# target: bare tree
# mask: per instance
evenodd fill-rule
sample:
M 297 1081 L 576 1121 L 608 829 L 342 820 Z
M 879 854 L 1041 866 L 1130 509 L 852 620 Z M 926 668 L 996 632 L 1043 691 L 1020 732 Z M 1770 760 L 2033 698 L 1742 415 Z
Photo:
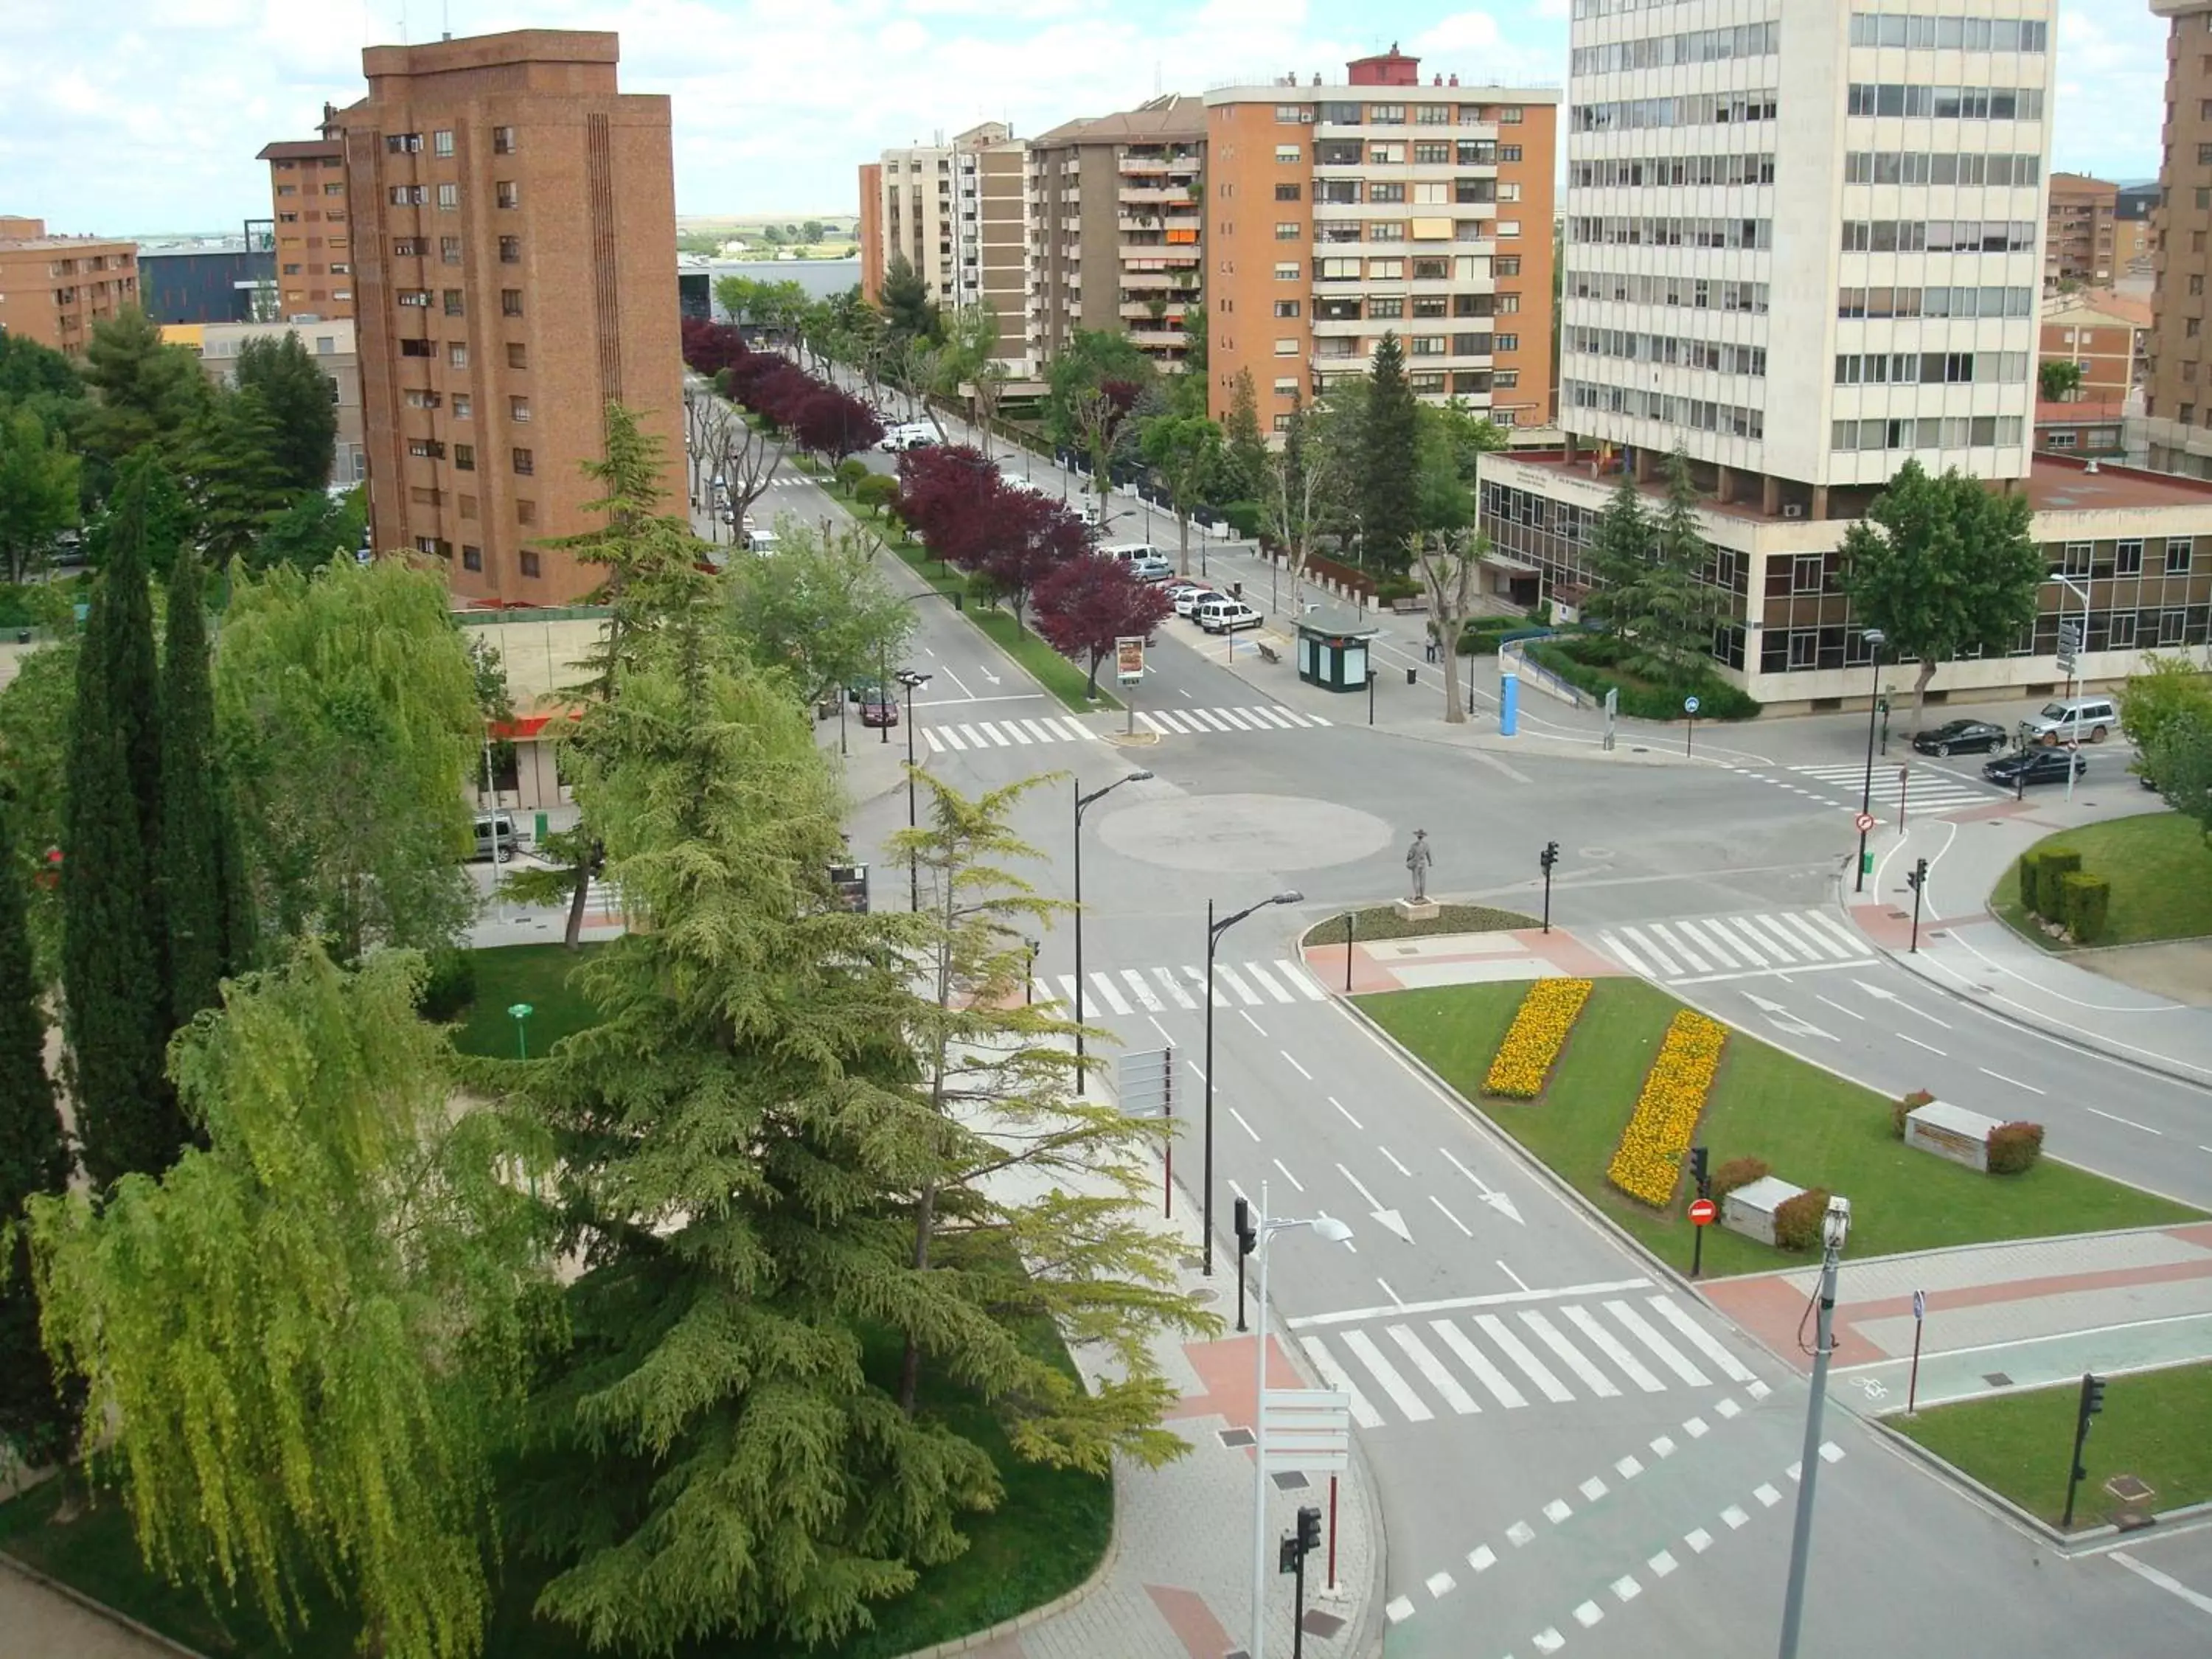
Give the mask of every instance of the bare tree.
M 683 392 L 690 501 L 695 508 L 702 503 L 702 467 L 715 451 L 711 432 L 715 410 L 721 405 L 721 400 L 709 391 L 687 381 Z
M 1443 672 L 1444 718 L 1448 723 L 1465 723 L 1468 718 L 1458 687 L 1458 641 L 1480 599 L 1480 562 L 1490 545 L 1479 532 L 1463 529 L 1418 534 L 1410 541 L 1412 570 L 1422 585 L 1429 605 L 1431 629 L 1438 644 Z
M 715 459 L 718 473 L 724 483 L 724 500 L 730 514 L 734 535 L 742 527 L 749 507 L 767 489 L 782 459 L 781 449 L 744 420 L 738 410 L 717 397 L 708 400 L 714 407 L 708 453 Z M 719 529 L 713 533 L 719 541 Z
M 1284 448 L 1269 457 L 1262 492 L 1261 514 L 1264 531 L 1285 550 L 1290 564 L 1292 616 L 1303 614 L 1302 580 L 1327 508 L 1328 464 L 1326 455 L 1305 439 L 1303 420 L 1295 413 Z
M 1102 529 L 1108 521 L 1113 454 L 1129 410 L 1102 386 L 1093 386 L 1079 393 L 1071 402 L 1070 416 L 1092 469 L 1092 483 L 1098 498 L 1098 519 Z

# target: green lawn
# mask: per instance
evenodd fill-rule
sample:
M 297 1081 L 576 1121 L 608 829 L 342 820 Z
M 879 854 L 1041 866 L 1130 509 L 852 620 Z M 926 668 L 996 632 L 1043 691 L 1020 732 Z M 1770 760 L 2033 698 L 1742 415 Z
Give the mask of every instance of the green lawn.
M 993 641 L 1067 708 L 1078 714 L 1120 708 L 1120 702 L 1103 688 L 1092 697 L 1086 672 L 1028 629 L 1018 629 L 1011 611 L 979 607 L 970 603 L 964 613 L 969 622 Z M 897 556 L 941 593 L 965 592 L 967 579 L 958 571 L 930 560 L 920 544 L 901 538 L 887 542 Z
M 464 1053 L 497 1058 L 515 1058 L 517 1052 L 517 1023 L 506 1011 L 517 1003 L 528 1003 L 534 1011 L 526 1024 L 529 1053 L 541 1055 L 558 1039 L 596 1023 L 592 1009 L 568 982 L 572 973 L 600 946 L 586 944 L 573 951 L 556 944 L 485 948 L 471 952 L 476 970 L 476 997 L 454 1032 L 456 1046 Z
M 1732 1030 L 1700 1130 L 1714 1167 L 1735 1156 L 1759 1156 L 1784 1179 L 1846 1194 L 1853 1201 L 1852 1255 L 1867 1257 L 1988 1240 L 2052 1235 L 2198 1219 L 2197 1212 L 2047 1159 L 2023 1176 L 1995 1178 L 1905 1146 L 1890 1134 L 1890 1101 Z M 1599 980 L 1539 1103 L 1482 1099 L 1479 1085 L 1526 987 L 1514 982 L 1413 990 L 1361 997 L 1359 1006 L 1502 1127 L 1661 1257 L 1686 1267 L 1691 1255 L 1686 1184 L 1663 1215 L 1635 1202 L 1606 1183 L 1605 1172 L 1668 1024 L 1681 1004 L 1640 980 Z M 1799 1260 L 1715 1225 L 1705 1238 L 1705 1270 L 1713 1276 L 1773 1268 Z
M 2116 1474 L 2133 1474 L 2154 1490 L 2154 1497 L 2130 1507 L 2160 1511 L 2212 1499 L 2212 1364 L 2198 1364 L 2109 1379 L 2102 1413 L 2093 1420 L 2081 1461 L 2088 1474 L 2076 1490 L 2075 1528 L 2104 1524 L 2124 1505 L 2103 1489 Z M 2053 1388 L 1932 1408 L 1912 1418 L 1893 1416 L 1887 1424 L 1965 1473 L 2055 1526 L 2063 1514 L 2068 1465 L 2079 1401 L 2079 1382 Z
M 2032 853 L 2061 848 L 2080 853 L 2084 872 L 2103 876 L 2112 885 L 2106 931 L 2096 945 L 2122 945 L 2212 935 L 2212 854 L 2196 820 L 2168 810 L 2111 820 L 2054 834 L 2037 843 Z M 2019 902 L 2018 863 L 1999 882 L 1991 896 L 1990 909 L 2030 942 L 2052 951 L 2067 950 L 2028 921 Z
M 1456 933 L 1513 930 L 1538 926 L 1535 918 L 1486 906 L 1464 904 L 1442 904 L 1435 918 L 1408 921 L 1390 904 L 1339 914 L 1310 928 L 1304 943 L 1314 945 L 1341 943 L 1347 915 L 1352 919 L 1355 939 L 1370 941 Z

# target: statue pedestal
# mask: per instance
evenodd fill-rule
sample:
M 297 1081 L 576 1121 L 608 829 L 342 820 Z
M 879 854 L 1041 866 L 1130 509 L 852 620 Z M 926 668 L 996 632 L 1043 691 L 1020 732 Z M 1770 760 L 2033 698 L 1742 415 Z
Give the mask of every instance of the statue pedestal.
M 1434 900 L 1401 898 L 1395 902 L 1395 911 L 1402 919 L 1411 921 L 1420 921 L 1434 919 L 1440 912 L 1440 904 Z

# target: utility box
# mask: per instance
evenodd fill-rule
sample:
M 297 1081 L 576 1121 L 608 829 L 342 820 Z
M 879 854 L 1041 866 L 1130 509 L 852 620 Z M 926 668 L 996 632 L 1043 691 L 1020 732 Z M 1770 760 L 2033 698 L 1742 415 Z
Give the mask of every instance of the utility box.
M 1729 1192 L 1723 1200 L 1722 1223 L 1724 1227 L 1771 1246 L 1775 1243 L 1775 1213 L 1781 1206 L 1806 1189 L 1770 1175 Z
M 1378 629 L 1342 608 L 1322 606 L 1299 618 L 1297 623 L 1297 671 L 1301 680 L 1334 692 L 1365 691 L 1370 672 L 1370 644 Z
M 1941 1102 L 1932 1102 L 1909 1113 L 1905 1120 L 1905 1144 L 1986 1173 L 1988 1167 L 1988 1142 L 1990 1134 L 2001 1126 L 1997 1119 Z

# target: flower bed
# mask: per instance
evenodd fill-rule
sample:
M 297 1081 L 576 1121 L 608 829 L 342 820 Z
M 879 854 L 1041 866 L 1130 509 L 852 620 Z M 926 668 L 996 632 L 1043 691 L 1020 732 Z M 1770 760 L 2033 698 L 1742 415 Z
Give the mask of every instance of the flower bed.
M 1589 979 L 1548 978 L 1536 981 L 1525 994 L 1511 1025 L 1491 1063 L 1482 1086 L 1485 1095 L 1525 1100 L 1534 1100 L 1542 1091 L 1550 1071 L 1593 988 Z
M 1644 1084 L 1637 1106 L 1617 1147 L 1607 1172 L 1608 1181 L 1621 1191 L 1656 1208 L 1669 1202 L 1687 1149 L 1717 1072 L 1727 1028 L 1708 1018 L 1686 1008 L 1675 1015 Z

